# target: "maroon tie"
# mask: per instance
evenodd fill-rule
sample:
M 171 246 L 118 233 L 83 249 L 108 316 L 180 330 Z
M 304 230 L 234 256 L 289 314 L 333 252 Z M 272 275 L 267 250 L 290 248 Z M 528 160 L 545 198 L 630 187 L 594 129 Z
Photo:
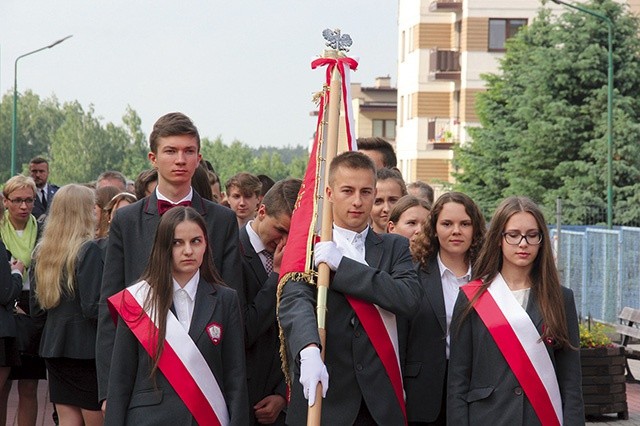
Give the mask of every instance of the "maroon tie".
M 181 203 L 174 204 L 169 201 L 163 200 L 158 200 L 157 203 L 158 212 L 161 216 L 167 211 L 172 208 L 177 206 L 181 206 L 190 207 L 192 202 L 188 200 L 180 202 Z

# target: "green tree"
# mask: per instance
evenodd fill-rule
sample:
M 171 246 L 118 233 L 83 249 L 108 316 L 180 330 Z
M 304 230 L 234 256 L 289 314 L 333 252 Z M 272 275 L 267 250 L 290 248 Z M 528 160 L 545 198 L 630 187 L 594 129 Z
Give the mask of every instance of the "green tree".
M 28 89 L 18 97 L 16 144 L 16 171 L 19 173 L 27 170 L 29 160 L 35 156 L 42 156 L 49 157 L 52 138 L 55 131 L 64 119 L 57 99 L 53 97 L 42 100 L 39 96 Z M 0 181 L 4 182 L 10 177 L 13 100 L 12 92 L 8 92 L 4 95 L 0 109 L 0 121 L 2 125 L 0 129 L 0 149 L 5 155 L 0 156 Z
M 128 136 L 125 130 L 110 123 L 103 127 L 95 114 L 92 106 L 85 112 L 81 105 L 77 101 L 63 104 L 64 121 L 54 134 L 51 152 L 51 179 L 59 184 L 65 184 L 73 182 L 83 183 L 93 181 L 103 170 L 120 170 L 123 163 L 125 148 L 129 141 Z
M 276 180 L 292 177 L 300 178 L 304 175 L 308 154 L 302 147 L 290 148 L 262 147 L 257 149 L 253 149 L 247 145 L 237 140 L 228 145 L 224 144 L 220 136 L 213 141 L 203 137 L 201 151 L 203 158 L 210 161 L 221 180 L 223 189 L 227 179 L 240 172 L 249 172 L 255 174 L 265 174 Z
M 141 120 L 136 111 L 128 105 L 126 112 L 122 119 L 124 125 L 124 129 L 127 135 L 128 141 L 124 149 L 124 157 L 121 171 L 131 179 L 135 179 L 140 172 L 151 167 L 147 156 L 149 149 L 147 138 L 141 128 Z
M 487 91 L 479 96 L 476 105 L 482 128 L 469 129 L 474 141 L 456 151 L 455 162 L 458 169 L 456 189 L 466 192 L 476 200 L 487 215 L 501 198 L 515 194 L 528 195 L 552 212 L 557 196 L 567 200 L 568 205 L 592 205 L 604 207 L 606 198 L 607 28 L 601 21 L 577 11 L 568 11 L 556 18 L 548 10 L 542 9 L 535 20 L 509 41 L 507 51 L 500 63 L 500 73 L 486 75 Z M 638 148 L 640 108 L 637 92 L 640 82 L 639 62 L 640 44 L 637 35 L 640 28 L 638 19 L 629 13 L 626 7 L 611 0 L 590 0 L 582 5 L 610 16 L 615 25 L 614 40 L 615 97 L 614 164 L 615 222 L 622 224 L 640 220 L 640 207 L 623 200 L 638 198 L 636 183 L 640 177 L 640 152 Z M 581 209 L 565 209 L 568 220 L 578 223 L 583 220 Z

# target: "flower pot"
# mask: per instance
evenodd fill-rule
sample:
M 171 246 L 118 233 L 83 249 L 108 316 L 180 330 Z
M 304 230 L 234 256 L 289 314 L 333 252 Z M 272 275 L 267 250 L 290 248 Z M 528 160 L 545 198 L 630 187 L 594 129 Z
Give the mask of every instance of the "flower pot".
M 582 385 L 585 411 L 585 415 L 600 415 L 614 413 L 621 419 L 628 419 L 628 410 L 626 396 L 625 369 L 625 361 L 624 348 L 620 346 L 611 346 L 613 347 L 581 348 L 582 380 Z

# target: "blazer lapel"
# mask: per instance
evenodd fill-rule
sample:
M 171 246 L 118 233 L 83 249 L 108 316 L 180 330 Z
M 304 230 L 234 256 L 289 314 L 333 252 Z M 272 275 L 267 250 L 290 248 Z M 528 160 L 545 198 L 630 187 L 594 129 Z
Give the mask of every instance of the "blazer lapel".
M 201 279 L 198 284 L 198 288 L 196 293 L 196 297 L 193 314 L 189 330 L 189 334 L 195 343 L 204 331 L 212 317 L 217 300 L 215 287 Z
M 374 268 L 379 269 L 382 256 L 383 252 L 382 238 L 377 234 L 376 234 L 370 227 L 365 240 L 365 259 L 368 265 Z
M 242 227 L 239 234 L 242 254 L 249 264 L 260 286 L 266 281 L 268 277 L 262 261 L 256 252 L 251 243 L 246 227 Z
M 446 312 L 439 266 L 438 265 L 437 258 L 435 256 L 430 259 L 426 270 L 422 269 L 421 273 L 424 277 L 424 288 L 426 297 L 433 309 L 443 333 L 446 333 Z
M 206 217 L 206 209 L 204 204 L 204 200 L 194 189 L 191 202 L 193 204 L 191 205 L 201 216 Z

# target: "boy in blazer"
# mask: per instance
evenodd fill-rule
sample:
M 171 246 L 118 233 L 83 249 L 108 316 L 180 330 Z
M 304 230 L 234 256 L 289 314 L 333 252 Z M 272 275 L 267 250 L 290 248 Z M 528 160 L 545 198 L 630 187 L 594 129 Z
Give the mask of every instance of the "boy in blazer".
M 348 297 L 352 297 L 376 306 L 392 314 L 411 316 L 417 310 L 421 292 L 412 262 L 407 238 L 393 234 L 378 235 L 369 229 L 368 223 L 376 191 L 376 177 L 374 163 L 362 153 L 350 151 L 336 157 L 330 166 L 326 197 L 333 212 L 334 228 L 334 241 L 316 243 L 314 250 L 315 264 L 326 262 L 334 273 L 328 292 L 326 330 L 327 337 L 324 363 L 320 357 L 320 341 L 315 314 L 316 306 L 316 290 L 307 283 L 291 281 L 285 285 L 279 307 L 279 319 L 285 335 L 291 370 L 291 400 L 287 414 L 287 424 L 304 424 L 307 414 L 307 405 L 314 405 L 316 385 L 321 382 L 323 390 L 322 424 L 340 425 L 363 424 L 405 424 L 404 403 L 400 404 L 392 383 L 380 357 Z M 343 250 L 356 250 L 366 263 L 361 262 L 343 254 Z M 334 242 L 341 237 L 353 246 L 343 249 Z
M 287 240 L 291 217 L 301 184 L 300 179 L 288 179 L 277 182 L 266 194 L 259 208 L 256 218 L 240 229 L 240 238 L 246 299 L 245 320 L 246 358 L 251 424 L 271 424 L 284 425 L 285 415 L 283 410 L 286 405 L 286 385 L 282 371 L 279 347 L 278 329 L 276 319 L 276 293 L 283 251 Z
M 157 120 L 150 136 L 150 150 L 148 157 L 152 165 L 158 172 L 158 184 L 155 191 L 148 197 L 118 210 L 111 224 L 103 275 L 96 350 L 99 392 L 99 400 L 106 400 L 106 396 L 115 327 L 105 301 L 111 296 L 137 281 L 142 274 L 148 262 L 156 230 L 161 216 L 167 209 L 177 205 L 191 205 L 206 221 L 208 236 L 212 249 L 214 263 L 226 284 L 235 289 L 241 289 L 241 265 L 238 241 L 238 227 L 234 213 L 227 208 L 202 198 L 191 188 L 191 179 L 201 159 L 199 134 L 193 122 L 184 114 L 176 112 L 167 114 Z

